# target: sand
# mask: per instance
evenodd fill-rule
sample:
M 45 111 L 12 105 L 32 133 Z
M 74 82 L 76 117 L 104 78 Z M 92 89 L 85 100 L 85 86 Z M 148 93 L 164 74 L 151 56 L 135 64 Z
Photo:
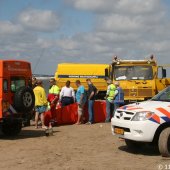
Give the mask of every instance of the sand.
M 135 152 L 128 150 L 125 144 L 124 140 L 117 138 L 117 136 L 112 136 L 111 132 L 110 123 L 100 123 L 92 125 L 68 125 L 66 126 L 54 127 L 54 135 L 47 137 L 45 135 L 44 130 L 38 129 L 39 130 L 34 129 L 34 125 L 23 129 L 22 131 L 16 138 L 7 138 L 0 134 L 0 169 L 5 170 L 73 170 L 152 170 L 165 169 L 165 166 L 170 165 L 170 159 L 166 158 L 162 158 L 159 153 L 155 148 L 145 148 L 141 150 Z

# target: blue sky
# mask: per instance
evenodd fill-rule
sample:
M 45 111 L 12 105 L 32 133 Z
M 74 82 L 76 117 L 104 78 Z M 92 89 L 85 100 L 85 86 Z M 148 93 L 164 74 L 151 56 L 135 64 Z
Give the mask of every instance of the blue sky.
M 0 0 L 0 58 L 3 59 L 24 59 L 32 62 L 33 73 L 54 74 L 58 63 L 64 62 L 97 63 L 110 63 L 114 54 L 123 59 L 142 59 L 147 57 L 151 54 L 155 54 L 159 63 L 161 64 L 170 63 L 169 55 L 170 51 L 169 47 L 170 41 L 170 11 L 170 0 L 149 0 L 145 1 L 141 0 L 105 0 L 48 0 Z

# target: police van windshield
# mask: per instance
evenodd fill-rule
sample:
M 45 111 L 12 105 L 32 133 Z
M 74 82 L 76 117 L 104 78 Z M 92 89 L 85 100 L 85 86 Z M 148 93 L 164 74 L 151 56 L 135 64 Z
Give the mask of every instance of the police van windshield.
M 153 74 L 152 67 L 150 66 L 115 66 L 113 74 L 114 74 L 115 81 L 116 80 L 152 80 L 153 78 Z
M 168 87 L 167 88 L 163 90 L 151 99 L 153 101 L 159 101 L 170 102 L 170 86 Z

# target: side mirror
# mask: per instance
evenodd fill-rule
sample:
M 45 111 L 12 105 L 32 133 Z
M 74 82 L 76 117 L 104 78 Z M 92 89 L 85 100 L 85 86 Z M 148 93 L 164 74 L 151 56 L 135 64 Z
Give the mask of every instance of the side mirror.
M 162 78 L 166 78 L 167 74 L 166 73 L 166 69 L 162 69 Z
M 109 76 L 109 71 L 107 67 L 105 70 L 105 78 L 108 78 Z

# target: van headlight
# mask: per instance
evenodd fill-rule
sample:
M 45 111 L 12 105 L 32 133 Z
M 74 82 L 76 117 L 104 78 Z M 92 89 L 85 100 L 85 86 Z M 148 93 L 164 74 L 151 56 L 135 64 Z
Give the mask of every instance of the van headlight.
M 132 121 L 144 121 L 149 119 L 153 116 L 154 112 L 146 111 L 142 111 L 144 112 L 137 112 L 133 118 L 132 117 Z

